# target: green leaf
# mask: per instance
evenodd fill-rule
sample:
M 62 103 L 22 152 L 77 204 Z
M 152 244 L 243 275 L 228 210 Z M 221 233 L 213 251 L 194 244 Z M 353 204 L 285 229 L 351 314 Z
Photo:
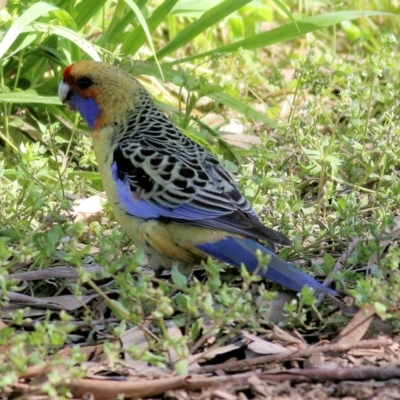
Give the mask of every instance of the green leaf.
M 95 0 L 97 1 L 89 0 L 82 0 L 78 2 L 74 8 L 73 16 L 78 29 L 79 30 L 92 18 L 93 18 L 100 9 L 104 6 L 107 1 L 105 0 Z
M 335 264 L 335 260 L 334 259 L 330 254 L 326 253 L 324 253 L 323 257 L 324 261 L 323 265 L 323 269 L 325 273 L 329 273 L 333 268 Z
M 271 127 L 275 128 L 279 128 L 279 126 L 276 122 L 265 115 L 257 111 L 251 107 L 245 104 L 241 101 L 233 97 L 226 93 L 222 92 L 215 93 L 209 94 L 209 97 L 220 103 L 221 103 L 231 108 L 244 114 L 246 117 L 254 119 L 264 123 Z
M 153 33 L 155 30 L 169 14 L 173 7 L 174 7 L 178 0 L 166 0 L 161 3 L 161 5 L 154 10 L 151 16 L 147 20 L 147 25 L 150 32 Z M 126 54 L 135 54 L 139 48 L 143 45 L 146 39 L 146 35 L 143 26 L 139 26 L 131 33 L 125 38 L 121 51 Z
M 188 1 L 180 2 L 174 8 L 172 12 L 173 15 L 179 15 L 190 18 L 200 18 L 203 13 L 216 6 L 221 2 L 218 0 L 209 0 L 205 1 L 193 0 Z
M 156 56 L 160 59 L 174 51 L 189 42 L 195 37 L 202 33 L 208 28 L 212 26 L 245 5 L 251 2 L 251 0 L 226 0 L 207 11 L 198 19 L 180 31 L 178 35 L 169 42 L 164 48 L 157 52 Z
M 60 105 L 61 103 L 57 96 L 46 97 L 48 96 L 40 96 L 40 95 L 21 92 L 15 92 L 11 93 L 0 93 L 0 102 L 17 103 L 36 103 L 47 104 Z
M 190 337 L 190 339 L 194 342 L 197 340 L 199 336 L 203 326 L 203 318 L 199 318 L 191 325 L 189 333 Z
M 120 44 L 124 44 L 125 40 L 125 36 L 123 34 L 128 25 L 132 25 L 137 22 L 136 14 L 131 10 L 126 10 L 127 5 L 124 0 L 118 0 L 113 17 L 106 31 L 102 35 L 99 43 L 104 46 L 110 48 L 115 48 L 115 45 Z M 138 8 L 141 9 L 144 7 L 148 0 L 136 0 L 135 3 Z
M 112 299 L 107 299 L 107 304 L 116 317 L 120 319 L 125 319 L 129 318 L 129 310 L 120 302 L 116 300 Z
M 43 2 L 38 2 L 31 7 L 27 10 L 14 22 L 9 30 L 8 30 L 0 44 L 0 59 L 3 59 L 5 54 L 10 47 L 14 42 L 19 35 L 24 31 L 24 29 L 34 21 L 43 15 L 57 9 L 58 8 Z
M 283 11 L 286 16 L 297 26 L 296 20 L 295 19 L 293 15 L 288 9 L 281 1 L 277 0 L 273 0 L 274 2 L 278 7 L 281 11 Z
M 26 35 L 26 36 L 15 50 L 8 54 L 7 57 L 8 58 L 19 52 L 30 45 L 37 38 L 38 34 L 36 33 L 32 34 L 30 34 Z
M 176 266 L 174 266 L 171 270 L 171 277 L 173 282 L 179 289 L 183 290 L 187 288 L 187 277 L 180 272 Z
M 188 363 L 188 359 L 178 360 L 174 365 L 174 369 L 176 373 L 180 376 L 184 376 L 188 374 L 188 367 L 189 367 Z
M 142 13 L 136 4 L 131 0 L 125 0 L 125 1 L 135 14 L 139 22 L 142 27 L 148 41 L 150 47 L 154 55 L 156 62 L 159 67 L 161 75 L 163 75 L 162 69 L 161 68 L 158 62 L 158 58 L 156 54 L 150 31 L 146 21 Z
M 67 39 L 78 46 L 94 60 L 97 61 L 101 61 L 101 57 L 99 55 L 95 47 L 91 43 L 86 40 L 79 34 L 68 28 L 51 24 L 43 23 L 35 23 L 30 26 L 25 28 L 23 32 L 36 32 L 50 33 Z
M 343 22 L 344 21 L 364 16 L 397 16 L 396 14 L 376 11 L 364 11 L 354 10 L 352 11 L 343 11 L 321 14 L 305 18 L 295 23 L 291 23 L 247 38 L 228 45 L 222 46 L 212 50 L 167 63 L 171 65 L 185 62 L 209 56 L 215 56 L 226 53 L 238 51 L 239 49 L 250 50 L 264 47 L 300 37 L 308 33 Z M 161 58 L 165 48 L 156 54 Z M 166 47 L 170 47 L 171 42 Z

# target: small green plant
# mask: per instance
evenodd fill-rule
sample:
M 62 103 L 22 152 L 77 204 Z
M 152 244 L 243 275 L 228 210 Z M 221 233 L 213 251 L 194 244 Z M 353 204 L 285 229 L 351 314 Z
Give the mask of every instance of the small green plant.
M 81 344 L 102 344 L 102 363 L 115 372 L 124 371 L 123 354 L 184 375 L 188 370 L 188 356 L 232 342 L 245 329 L 255 333 L 266 330 L 265 305 L 259 306 L 258 298 L 271 301 L 277 289 L 242 270 L 235 275 L 211 260 L 189 280 L 173 268 L 170 279 L 157 279 L 147 273 L 144 254 L 133 247 L 124 232 L 117 226 L 107 207 L 99 214 L 77 224 L 70 212 L 72 204 L 102 190 L 88 130 L 78 116 L 61 107 L 56 93 L 62 68 L 81 59 L 104 60 L 121 66 L 139 78 L 155 97 L 158 104 L 187 135 L 213 151 L 226 166 L 265 223 L 292 238 L 294 246 L 280 249 L 280 256 L 298 264 L 310 274 L 323 277 L 332 272 L 337 289 L 347 291 L 359 306 L 373 303 L 380 316 L 398 326 L 399 282 L 396 214 L 400 206 L 398 97 L 399 55 L 396 39 L 400 31 L 399 21 L 388 14 L 400 12 L 392 1 L 379 2 L 380 11 L 360 11 L 377 9 L 375 2 L 337 3 L 338 11 L 326 4 L 313 6 L 312 10 L 291 5 L 292 14 L 278 1 L 233 0 L 201 2 L 179 1 L 77 1 L 51 0 L 44 2 L 10 1 L 0 13 L 0 191 L 0 258 L 1 306 L 4 311 L 13 295 L 20 294 L 40 299 L 50 297 L 96 295 L 95 304 L 82 302 L 80 310 L 49 311 L 29 317 L 28 306 L 2 316 L 5 323 L 0 332 L 0 370 L 0 388 L 11 390 L 32 366 L 42 366 L 46 372 L 40 388 L 46 395 L 70 397 L 67 387 L 71 379 L 85 376 L 86 357 Z M 281 326 L 307 333 L 320 327 L 325 303 L 320 304 L 306 287 L 297 298 L 284 307 Z M 23 281 L 7 279 L 10 274 L 47 270 L 54 267 L 74 268 L 75 278 L 53 278 Z M 136 326 L 146 339 L 147 349 L 135 344 L 121 350 L 121 336 Z M 233 137 L 242 139 L 239 147 L 231 135 L 221 134 L 231 121 L 242 130 Z M 171 334 L 171 325 L 179 330 L 180 336 Z M 245 143 L 250 137 L 255 145 Z M 68 344 L 69 354 L 62 354 Z

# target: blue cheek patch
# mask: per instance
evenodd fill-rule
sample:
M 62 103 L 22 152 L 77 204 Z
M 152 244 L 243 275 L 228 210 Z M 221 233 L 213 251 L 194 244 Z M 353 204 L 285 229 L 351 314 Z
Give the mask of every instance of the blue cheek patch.
M 94 127 L 100 111 L 99 107 L 95 100 L 91 98 L 86 99 L 80 96 L 75 94 L 71 98 L 69 103 L 72 109 L 76 110 L 80 113 L 82 117 L 91 129 L 95 128 Z

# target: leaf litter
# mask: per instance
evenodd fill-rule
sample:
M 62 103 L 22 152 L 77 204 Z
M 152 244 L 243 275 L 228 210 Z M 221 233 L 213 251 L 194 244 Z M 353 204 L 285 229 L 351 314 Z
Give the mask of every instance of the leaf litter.
M 14 324 L 10 316 L 17 311 L 23 311 L 25 320 L 20 325 L 21 329 L 30 329 L 35 323 L 49 316 L 56 319 L 62 311 L 73 317 L 68 323 L 76 328 L 68 343 L 51 354 L 40 364 L 31 366 L 20 373 L 18 385 L 6 387 L 2 397 L 47 398 L 41 389 L 54 369 L 55 358 L 67 360 L 74 348 L 79 348 L 84 376 L 66 381 L 64 385 L 74 398 L 114 399 L 120 396 L 131 398 L 204 399 L 326 399 L 400 399 L 400 336 L 394 334 L 391 324 L 381 320 L 371 304 L 359 308 L 337 299 L 330 299 L 336 308 L 349 321 L 328 341 L 323 334 L 318 340 L 310 341 L 300 333 L 279 327 L 279 323 L 283 321 L 284 305 L 297 297 L 293 293 L 279 292 L 274 300 L 268 302 L 258 298 L 258 305 L 265 308 L 264 319 L 269 322 L 269 327 L 256 334 L 243 329 L 228 343 L 219 345 L 216 337 L 208 337 L 205 345 L 193 354 L 188 346 L 183 346 L 184 354 L 178 354 L 173 347 L 165 350 L 169 364 L 156 366 L 134 356 L 130 350 L 132 346 L 142 354 L 151 351 L 148 336 L 148 329 L 141 325 L 129 327 L 118 337 L 111 337 L 107 332 L 107 325 L 119 322 L 120 318 L 108 318 L 110 311 L 108 305 L 100 301 L 100 293 L 88 288 L 85 295 L 68 294 L 38 297 L 7 291 L 8 302 L 2 309 L 0 328 L 4 329 Z M 75 284 L 82 271 L 94 278 L 102 271 L 102 266 L 93 263 L 82 266 L 81 271 L 67 265 L 57 265 L 41 270 L 23 270 L 30 265 L 21 265 L 5 278 L 21 285 L 29 282 L 62 280 Z M 92 196 L 73 207 L 72 220 L 89 222 L 97 218 L 102 211 L 101 196 Z M 391 242 L 399 237 L 399 217 L 395 217 L 395 227 L 383 239 L 378 250 L 371 255 L 368 265 L 369 269 L 374 267 Z M 360 241 L 354 237 L 348 244 L 343 254 L 336 259 L 333 271 L 339 272 Z M 170 319 L 165 326 L 168 336 L 178 340 L 183 338 L 182 330 Z M 106 340 L 119 349 L 120 358 L 112 364 L 107 357 Z M 172 365 L 179 362 L 187 364 L 187 373 L 179 377 Z M 84 320 L 82 312 L 86 308 L 92 310 L 98 319 Z M 0 355 L 5 359 L 8 353 L 7 345 L 0 345 Z M 61 375 L 66 367 L 59 363 L 57 370 Z M 371 337 L 371 331 L 383 332 L 376 337 Z M 95 332 L 96 340 L 88 339 Z M 323 282 L 330 285 L 330 277 Z
M 9 301 L 2 311 L 1 327 L 5 328 L 13 322 L 7 318 L 17 310 L 26 310 L 25 329 L 49 313 L 56 319 L 61 310 L 76 318 L 68 322 L 76 326 L 75 339 L 45 359 L 42 364 L 29 367 L 19 375 L 19 385 L 6 388 L 3 393 L 6 397 L 21 396 L 32 399 L 41 394 L 41 387 L 54 367 L 54 357 L 68 358 L 75 347 L 79 347 L 83 359 L 81 363 L 86 372 L 83 377 L 71 379 L 63 384 L 74 398 L 114 399 L 121 395 L 130 398 L 148 398 L 163 397 L 169 399 L 296 399 L 391 399 L 400 398 L 400 339 L 398 335 L 380 335 L 374 338 L 368 333 L 375 319 L 379 320 L 372 305 L 365 305 L 358 310 L 352 305 L 349 322 L 330 340 L 322 339 L 311 344 L 298 331 L 292 331 L 279 327 L 279 316 L 283 311 L 282 299 L 274 303 L 277 309 L 272 312 L 273 317 L 268 329 L 256 334 L 241 330 L 231 343 L 219 346 L 217 341 L 211 337 L 206 342 L 213 345 L 207 350 L 207 346 L 193 354 L 186 348 L 186 358 L 171 348 L 166 350 L 170 363 L 166 366 L 155 366 L 131 356 L 130 349 L 132 345 L 143 353 L 151 351 L 148 340 L 147 330 L 140 326 L 132 326 L 117 338 L 110 339 L 104 329 L 108 324 L 118 322 L 118 318 L 105 318 L 106 310 L 101 310 L 98 320 L 86 321 L 80 319 L 80 309 L 98 307 L 99 294 L 89 290 L 84 296 L 64 295 L 48 297 L 37 297 L 8 292 Z M 38 280 L 66 279 L 71 282 L 76 281 L 79 275 L 76 269 L 68 266 L 55 266 L 44 270 L 17 272 L 6 278 L 20 283 Z M 119 348 L 120 358 L 115 365 L 105 360 L 105 338 Z M 178 339 L 183 339 L 182 330 L 170 319 L 165 326 L 169 336 Z M 187 373 L 180 377 L 172 367 L 175 362 L 184 362 L 188 366 Z M 93 276 L 101 270 L 101 265 L 84 265 L 83 270 Z M 98 332 L 96 344 L 85 340 L 94 329 Z M 334 303 L 341 310 L 349 310 L 349 306 L 335 298 Z M 0 346 L 0 356 L 7 357 L 7 345 Z M 277 293 L 289 302 L 293 296 L 289 293 Z M 65 367 L 61 364 L 56 367 L 61 375 Z M 271 317 L 271 312 L 265 316 Z

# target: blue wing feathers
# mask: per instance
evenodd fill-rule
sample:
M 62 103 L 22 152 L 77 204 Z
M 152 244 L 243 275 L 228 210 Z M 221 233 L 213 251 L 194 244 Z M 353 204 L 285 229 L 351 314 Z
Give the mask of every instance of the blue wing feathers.
M 278 257 L 270 250 L 258 243 L 250 239 L 244 239 L 236 237 L 228 237 L 214 243 L 208 243 L 197 245 L 199 249 L 220 260 L 228 263 L 238 268 L 240 267 L 241 263 L 245 264 L 247 269 L 252 273 L 258 268 L 258 260 L 255 254 L 257 248 L 271 257 L 270 262 L 266 271 L 259 270 L 258 275 L 282 285 L 292 290 L 299 292 L 305 284 L 314 289 L 315 293 L 325 293 L 337 296 L 335 291 L 323 285 L 291 264 Z
M 207 253 L 238 268 L 243 262 L 251 273 L 259 267 L 256 252 L 257 248 L 271 257 L 268 269 L 257 273 L 297 292 L 306 284 L 316 291 L 337 295 L 334 291 L 326 287 L 274 254 L 274 244 L 291 245 L 290 240 L 284 235 L 264 225 L 233 179 L 214 155 L 181 133 L 177 127 L 158 109 L 145 89 L 134 79 L 112 66 L 88 62 L 74 64 L 65 70 L 59 89 L 60 99 L 79 112 L 94 132 L 99 131 L 101 138 L 95 139 L 99 146 L 110 145 L 112 149 L 111 169 L 113 184 L 108 194 L 116 190 L 117 206 L 128 215 L 148 220 L 156 219 L 163 223 L 171 222 L 221 231 L 228 236 L 214 243 L 204 243 L 196 246 Z M 118 94 L 112 98 L 132 100 L 134 107 L 126 108 L 126 118 L 114 118 L 105 111 L 100 119 L 101 104 L 96 94 L 101 85 L 92 92 L 89 86 L 100 84 L 104 77 L 102 72 L 106 70 L 107 84 Z M 80 87 L 77 83 L 80 78 L 85 78 L 89 85 Z M 112 134 L 100 132 L 105 126 L 113 128 Z M 133 90 L 132 97 L 126 96 L 127 90 Z M 91 69 L 90 77 L 85 75 L 89 65 Z M 269 249 L 258 242 L 268 243 Z
M 252 273 L 258 268 L 258 260 L 255 254 L 257 249 L 261 250 L 265 254 L 270 255 L 271 259 L 266 272 L 259 270 L 258 274 L 264 277 L 295 291 L 300 291 L 304 285 L 308 285 L 318 293 L 322 292 L 336 295 L 336 292 L 321 284 L 289 263 L 276 256 L 272 251 L 253 240 L 248 238 L 244 239 L 236 237 L 228 237 L 215 243 L 207 243 L 196 246 L 201 250 L 218 259 L 239 268 L 241 263 L 245 264 L 248 270 Z M 199 209 L 189 204 L 182 204 L 177 207 L 172 209 L 156 203 L 154 201 L 142 199 L 135 200 L 128 184 L 115 176 L 119 198 L 122 206 L 128 214 L 146 219 L 156 218 L 170 218 L 177 221 L 190 221 L 194 226 L 197 221 L 202 221 L 209 220 L 208 224 L 211 226 L 216 212 L 212 209 L 206 210 Z

